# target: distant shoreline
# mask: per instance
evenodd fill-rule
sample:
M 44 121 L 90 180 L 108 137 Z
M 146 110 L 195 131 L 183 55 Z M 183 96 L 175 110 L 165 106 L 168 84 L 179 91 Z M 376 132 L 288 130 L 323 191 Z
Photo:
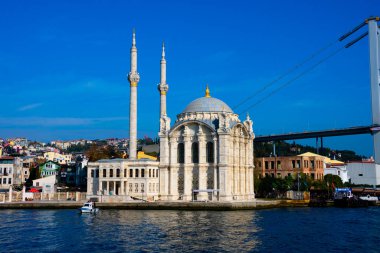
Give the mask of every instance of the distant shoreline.
M 160 201 L 154 202 L 134 202 L 112 203 L 95 203 L 101 209 L 139 210 L 186 210 L 193 211 L 197 210 L 222 211 L 249 210 L 253 210 L 273 208 L 290 207 L 307 207 L 309 202 L 310 201 L 280 200 L 264 200 L 258 199 L 251 202 L 164 202 Z M 0 210 L 3 209 L 75 209 L 79 208 L 83 205 L 83 201 L 76 202 L 72 201 L 47 201 L 35 202 L 22 202 L 0 203 Z

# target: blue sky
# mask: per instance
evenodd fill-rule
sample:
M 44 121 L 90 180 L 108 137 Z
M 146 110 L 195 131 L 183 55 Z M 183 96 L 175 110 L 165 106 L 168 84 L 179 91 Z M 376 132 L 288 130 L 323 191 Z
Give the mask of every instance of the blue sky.
M 129 84 L 126 77 L 130 67 L 129 56 L 132 27 L 137 28 L 138 68 L 141 78 L 138 89 L 138 135 L 156 136 L 158 128 L 159 96 L 156 86 L 159 82 L 159 66 L 162 40 L 166 45 L 168 92 L 168 113 L 172 120 L 193 100 L 203 95 L 206 84 L 210 85 L 211 95 L 224 101 L 244 117 L 248 110 L 254 122 L 254 130 L 257 135 L 358 126 L 371 124 L 370 105 L 368 38 L 341 52 L 266 99 L 266 95 L 365 31 L 360 32 L 341 43 L 335 42 L 339 37 L 371 15 L 380 15 L 380 6 L 377 0 L 356 1 L 352 0 L 320 1 L 128 1 L 40 1 L 4 1 L 0 2 L 0 21 L 2 28 L 0 35 L 0 83 L 2 103 L 0 114 L 0 137 L 6 138 L 20 136 L 45 141 L 57 139 L 128 137 L 129 97 Z M 370 136 L 362 135 L 349 137 L 325 138 L 324 145 L 337 149 L 351 149 L 365 155 L 372 155 L 372 142 Z M 239 103 L 326 45 L 332 46 L 307 64 L 237 108 Z

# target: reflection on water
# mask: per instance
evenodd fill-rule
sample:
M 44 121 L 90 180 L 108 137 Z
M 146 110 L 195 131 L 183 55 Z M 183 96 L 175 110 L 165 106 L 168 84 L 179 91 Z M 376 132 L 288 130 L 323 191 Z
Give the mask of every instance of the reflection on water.
M 377 252 L 380 239 L 380 207 L 354 209 L 320 208 L 272 209 L 268 210 L 219 212 L 211 211 L 141 211 L 119 210 L 103 210 L 97 215 L 81 215 L 75 210 L 0 210 L 0 252 L 77 252 L 81 251 L 100 252 L 158 252 L 162 251 L 177 252 L 300 252 Z
M 149 252 L 162 251 L 204 251 L 211 252 L 234 251 L 238 249 L 245 251 L 253 250 L 258 243 L 256 235 L 258 229 L 255 222 L 259 218 L 256 212 L 216 212 L 200 211 L 196 212 L 186 211 L 141 211 L 119 210 L 103 210 L 97 215 L 81 215 L 73 210 L 33 210 L 9 211 L 0 211 L 0 217 L 7 217 L 4 223 L 0 225 L 1 236 L 0 241 L 1 249 L 7 249 L 7 251 L 27 249 L 31 250 L 76 252 L 80 250 L 88 250 L 102 252 L 145 251 Z

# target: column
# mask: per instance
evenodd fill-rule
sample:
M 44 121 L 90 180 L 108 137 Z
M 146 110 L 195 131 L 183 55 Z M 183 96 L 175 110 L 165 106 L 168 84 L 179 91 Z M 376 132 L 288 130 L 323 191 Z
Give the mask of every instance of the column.
M 178 195 L 178 174 L 179 168 L 175 166 L 170 168 L 170 181 L 169 198 L 171 200 L 178 200 L 179 196 Z
M 206 144 L 205 135 L 202 133 L 198 133 L 199 153 L 199 173 L 198 177 L 199 181 L 199 190 L 205 190 L 208 188 L 207 185 L 207 170 L 208 166 L 206 164 Z M 198 200 L 208 200 L 208 193 L 206 192 L 200 192 L 198 195 Z
M 236 136 L 233 137 L 234 152 L 233 156 L 234 156 L 233 170 L 234 186 L 233 191 L 234 195 L 238 194 L 239 190 L 239 152 L 239 146 L 238 137 Z
M 119 195 L 125 195 L 124 190 L 124 181 L 122 180 L 120 180 L 120 190 Z
M 167 200 L 168 196 L 169 186 L 169 172 L 167 167 L 165 166 L 160 166 L 159 171 L 160 169 L 159 177 L 160 187 L 159 192 L 163 200 Z
M 187 126 L 185 126 L 185 130 L 183 135 L 184 139 L 184 154 L 185 158 L 184 169 L 184 197 L 183 195 L 184 200 L 191 200 L 192 198 L 192 183 L 193 177 L 192 172 L 193 168 L 190 164 L 192 163 L 191 158 L 191 144 L 190 135 L 189 135 Z
M 99 177 L 99 194 L 102 194 L 103 186 L 103 179 L 102 181 Z
M 232 200 L 232 185 L 233 181 L 232 174 L 232 168 L 233 168 L 231 164 L 232 160 L 231 161 L 232 157 L 229 153 L 233 151 L 232 145 L 233 146 L 232 142 L 230 140 L 231 136 L 227 133 L 226 133 L 218 129 L 219 137 L 218 149 L 219 151 L 218 173 L 219 187 L 219 201 L 228 201 Z
M 214 182 L 213 187 L 214 185 L 214 190 L 217 190 L 218 188 L 218 175 L 217 166 L 218 162 L 217 157 L 217 148 L 218 142 L 217 144 L 217 139 L 214 135 L 213 139 L 214 153 L 214 162 L 213 166 L 214 172 Z
M 9 190 L 9 197 L 8 195 L 9 199 L 8 198 L 9 202 L 12 202 L 12 192 L 13 188 L 12 190 L 12 185 L 10 185 Z M 41 195 L 42 197 L 42 192 Z
M 239 139 L 239 187 L 240 185 L 239 191 L 240 195 L 243 195 L 245 190 L 245 176 L 244 178 L 245 166 L 244 160 L 245 154 L 245 149 L 244 140 L 242 136 L 240 136 Z
M 160 170 L 159 177 L 160 184 L 159 187 L 159 194 L 161 195 L 161 199 L 163 200 L 167 200 L 168 199 L 169 185 L 169 166 L 170 160 L 169 162 L 170 152 L 170 148 L 169 139 L 167 134 L 165 131 L 165 134 L 160 131 L 163 129 L 160 129 L 159 138 L 160 136 L 160 159 L 159 172 Z M 147 175 L 149 175 L 148 172 L 147 170 Z
M 248 194 L 250 191 L 249 175 L 248 171 L 249 167 L 249 156 L 250 158 L 249 151 L 249 146 L 248 148 L 249 143 L 248 139 L 245 138 L 244 142 L 245 144 L 245 161 L 244 165 L 245 171 L 245 192 L 243 193 Z
M 22 189 L 22 200 L 24 203 L 25 199 L 25 184 Z
M 109 186 L 110 188 L 109 181 L 108 179 L 106 182 L 106 188 L 107 190 L 106 194 L 109 195 L 110 194 L 110 190 Z
M 168 185 L 165 187 L 168 188 L 168 194 L 169 194 L 168 198 L 171 200 L 178 200 L 179 196 L 178 191 L 178 175 L 179 167 L 177 159 L 177 153 L 178 143 L 176 137 L 171 137 L 169 140 L 170 158 L 169 165 L 170 163 L 170 168 L 168 172 L 169 176 L 168 177 Z

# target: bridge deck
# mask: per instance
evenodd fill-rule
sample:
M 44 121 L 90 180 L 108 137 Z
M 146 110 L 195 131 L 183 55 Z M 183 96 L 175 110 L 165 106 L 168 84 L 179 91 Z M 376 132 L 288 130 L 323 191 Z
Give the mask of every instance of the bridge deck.
M 380 126 L 376 125 L 372 125 L 368 126 L 362 126 L 346 128 L 338 129 L 327 130 L 317 131 L 308 131 L 297 133 L 291 133 L 274 135 L 260 136 L 256 136 L 254 140 L 255 143 L 262 142 L 276 141 L 285 140 L 306 139 L 311 138 L 326 137 L 339 136 L 348 135 L 367 134 L 371 134 L 376 131 L 380 131 Z

